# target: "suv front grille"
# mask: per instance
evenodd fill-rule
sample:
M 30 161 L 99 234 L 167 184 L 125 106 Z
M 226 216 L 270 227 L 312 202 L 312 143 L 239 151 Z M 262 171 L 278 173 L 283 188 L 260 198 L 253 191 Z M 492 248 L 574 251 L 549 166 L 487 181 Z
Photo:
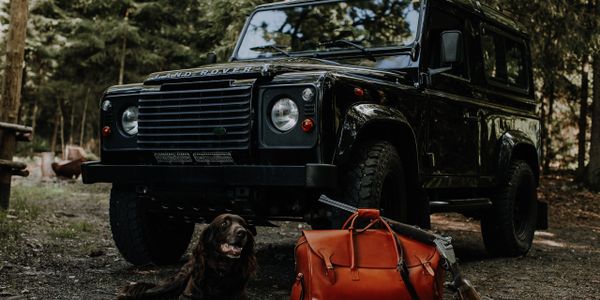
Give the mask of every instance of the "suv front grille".
M 139 124 L 138 145 L 141 149 L 150 150 L 186 150 L 217 151 L 244 150 L 249 149 L 251 126 L 251 105 L 252 85 L 235 86 L 232 81 L 213 81 L 209 82 L 176 84 L 165 84 L 161 87 L 161 91 L 141 93 L 139 103 Z

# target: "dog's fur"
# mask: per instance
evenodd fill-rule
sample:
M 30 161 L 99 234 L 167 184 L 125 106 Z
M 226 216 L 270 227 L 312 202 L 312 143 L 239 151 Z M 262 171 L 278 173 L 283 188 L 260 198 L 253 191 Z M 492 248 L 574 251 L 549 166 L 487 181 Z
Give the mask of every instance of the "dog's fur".
M 184 265 L 177 275 L 156 285 L 148 283 L 135 283 L 124 288 L 119 295 L 118 300 L 133 299 L 184 299 L 245 299 L 244 291 L 249 278 L 255 274 L 256 266 L 253 232 L 244 219 L 237 215 L 225 214 L 215 218 L 211 224 L 201 233 L 200 240 L 188 262 Z

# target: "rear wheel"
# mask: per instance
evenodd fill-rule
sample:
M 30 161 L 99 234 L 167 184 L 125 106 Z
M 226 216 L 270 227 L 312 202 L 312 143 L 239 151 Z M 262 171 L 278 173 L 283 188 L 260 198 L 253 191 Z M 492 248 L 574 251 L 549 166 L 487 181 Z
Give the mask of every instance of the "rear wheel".
M 124 258 L 129 262 L 135 265 L 143 265 L 152 263 L 160 265 L 177 262 L 186 251 L 194 231 L 194 224 L 171 220 L 159 214 L 150 213 L 145 207 L 143 199 L 138 196 L 132 187 L 113 186 L 110 201 L 110 221 L 113 238 L 118 249 Z
M 537 197 L 536 184 L 533 172 L 528 164 L 523 161 L 514 161 L 510 167 L 507 175 L 507 183 L 501 188 L 497 192 L 493 200 L 492 210 L 485 216 L 481 219 L 481 226 L 484 243 L 488 251 L 493 254 L 499 256 L 519 256 L 527 254 L 531 247 L 537 222 Z
M 401 159 L 394 145 L 386 141 L 374 141 L 363 144 L 356 152 L 343 178 L 344 191 L 343 198 L 345 202 L 358 208 L 377 208 L 382 210 L 383 215 L 402 222 L 407 221 L 407 193 L 405 173 Z M 332 218 L 333 227 L 338 229 L 349 215 L 337 211 Z

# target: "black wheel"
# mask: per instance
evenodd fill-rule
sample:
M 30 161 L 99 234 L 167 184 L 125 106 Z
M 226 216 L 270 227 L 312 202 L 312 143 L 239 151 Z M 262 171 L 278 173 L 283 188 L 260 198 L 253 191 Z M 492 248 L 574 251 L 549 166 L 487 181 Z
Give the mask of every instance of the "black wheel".
M 343 175 L 342 182 L 344 190 L 343 201 L 358 208 L 380 208 L 384 215 L 393 219 L 404 222 L 407 220 L 407 196 L 405 175 L 403 165 L 397 150 L 392 144 L 386 141 L 365 142 L 354 154 L 347 170 Z M 339 228 L 349 215 L 333 210 L 332 224 L 334 228 Z
M 144 206 L 144 199 L 140 198 L 132 188 L 112 186 L 110 202 L 110 221 L 113 238 L 118 249 L 124 258 L 129 262 L 135 265 L 155 264 L 160 265 L 174 263 L 178 261 L 185 252 L 191 240 L 194 230 L 194 224 L 170 220 L 158 214 L 149 213 Z
M 514 161 L 510 167 L 507 175 L 507 183 L 501 188 L 497 192 L 495 196 L 492 200 L 493 204 L 491 211 L 481 219 L 481 226 L 484 243 L 488 251 L 494 255 L 501 256 L 508 256 L 512 257 L 525 255 L 531 248 L 537 221 L 537 198 L 536 183 L 533 172 L 528 164 L 523 161 Z

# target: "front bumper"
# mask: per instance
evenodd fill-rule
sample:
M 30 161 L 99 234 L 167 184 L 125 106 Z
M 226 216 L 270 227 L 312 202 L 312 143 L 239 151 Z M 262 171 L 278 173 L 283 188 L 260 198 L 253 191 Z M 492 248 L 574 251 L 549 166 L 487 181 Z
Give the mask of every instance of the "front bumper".
M 335 165 L 317 164 L 309 164 L 302 166 L 230 165 L 220 166 L 170 165 L 106 165 L 99 162 L 89 162 L 82 165 L 83 182 L 89 184 L 102 182 L 109 183 L 150 185 L 155 184 L 190 184 L 208 186 L 234 186 L 295 187 L 318 188 L 335 188 L 337 184 L 337 169 Z

